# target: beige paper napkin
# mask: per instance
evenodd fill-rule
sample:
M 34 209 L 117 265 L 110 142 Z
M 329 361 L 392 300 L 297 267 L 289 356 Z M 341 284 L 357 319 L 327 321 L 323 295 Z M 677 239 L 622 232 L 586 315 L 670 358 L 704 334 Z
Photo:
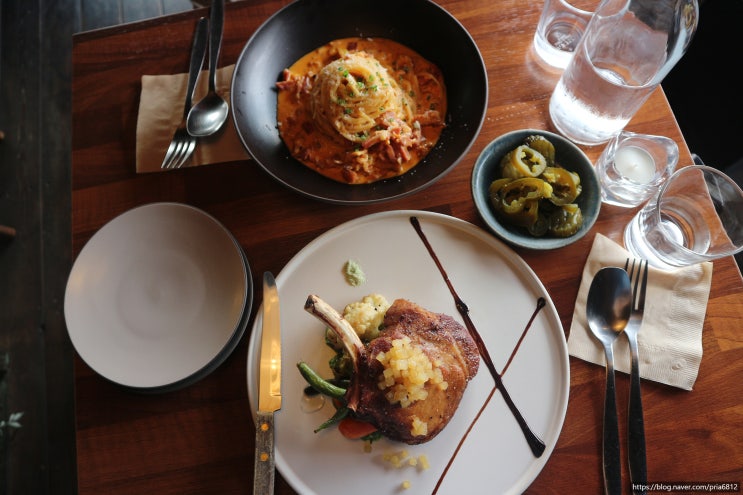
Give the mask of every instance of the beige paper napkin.
M 161 164 L 174 133 L 183 117 L 185 96 L 187 85 L 187 73 L 168 75 L 143 75 L 137 123 L 136 142 L 136 173 L 157 172 L 162 171 Z M 200 139 L 192 156 L 192 166 L 244 160 L 250 158 L 235 129 L 231 107 L 230 114 L 224 126 L 214 135 Z M 217 90 L 229 103 L 232 77 L 235 64 L 217 69 Z M 208 91 L 208 71 L 202 71 L 197 84 L 193 100 L 195 105 Z
M 643 378 L 691 391 L 697 377 L 702 355 L 702 332 L 712 275 L 712 262 L 705 262 L 667 272 L 650 266 L 643 324 L 638 335 L 640 374 Z M 584 268 L 568 340 L 569 355 L 603 366 L 605 362 L 603 347 L 593 336 L 588 327 L 585 312 L 588 291 L 594 275 L 601 268 L 607 266 L 624 267 L 626 259 L 631 256 L 625 249 L 601 234 L 596 234 L 592 248 Z M 614 343 L 615 369 L 625 373 L 630 372 L 630 354 L 626 337 L 622 336 Z

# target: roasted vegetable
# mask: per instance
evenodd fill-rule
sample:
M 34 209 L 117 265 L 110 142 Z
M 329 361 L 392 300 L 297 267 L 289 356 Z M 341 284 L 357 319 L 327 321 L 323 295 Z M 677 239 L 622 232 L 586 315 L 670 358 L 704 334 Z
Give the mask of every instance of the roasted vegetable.
M 341 434 L 345 437 L 351 439 L 362 439 L 378 431 L 377 427 L 370 423 L 354 418 L 346 417 L 339 422 L 338 427 Z

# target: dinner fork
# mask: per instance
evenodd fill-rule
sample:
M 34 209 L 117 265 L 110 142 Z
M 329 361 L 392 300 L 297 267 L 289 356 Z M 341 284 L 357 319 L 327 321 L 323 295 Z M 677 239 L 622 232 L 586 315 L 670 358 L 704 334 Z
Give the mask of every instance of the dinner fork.
M 208 19 L 202 16 L 196 26 L 192 43 L 183 119 L 176 130 L 161 165 L 163 169 L 179 168 L 186 163 L 191 156 L 196 146 L 197 138 L 190 135 L 187 131 L 187 117 L 192 105 L 193 93 L 204 61 L 207 45 L 206 41 L 208 28 Z
M 646 491 L 643 487 L 647 484 L 646 454 L 644 424 L 639 371 L 639 354 L 637 342 L 637 336 L 641 327 L 644 313 L 648 276 L 648 262 L 644 260 L 632 260 L 628 258 L 625 265 L 625 269 L 629 275 L 632 285 L 632 309 L 629 321 L 624 331 L 628 339 L 631 357 L 631 366 L 630 395 L 628 409 L 628 457 L 633 493 L 645 495 Z

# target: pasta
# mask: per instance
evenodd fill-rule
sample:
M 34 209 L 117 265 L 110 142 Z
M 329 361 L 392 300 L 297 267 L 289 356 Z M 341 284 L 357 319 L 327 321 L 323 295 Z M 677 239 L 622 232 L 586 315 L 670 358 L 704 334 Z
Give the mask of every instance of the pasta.
M 320 72 L 310 94 L 310 100 L 313 118 L 320 128 L 331 135 L 334 129 L 350 142 L 363 143 L 375 129 L 378 120 L 389 113 L 391 118 L 412 121 L 414 116 L 415 103 L 409 95 L 405 94 L 388 72 L 375 58 L 365 52 L 348 54 L 324 67 Z
M 387 39 L 348 38 L 334 41 L 304 56 L 284 72 L 282 80 L 278 84 L 278 125 L 280 134 L 293 156 L 307 166 L 327 177 L 348 184 L 366 184 L 403 174 L 417 164 L 437 142 L 443 127 L 446 108 L 446 92 L 442 76 L 438 68 L 407 47 Z

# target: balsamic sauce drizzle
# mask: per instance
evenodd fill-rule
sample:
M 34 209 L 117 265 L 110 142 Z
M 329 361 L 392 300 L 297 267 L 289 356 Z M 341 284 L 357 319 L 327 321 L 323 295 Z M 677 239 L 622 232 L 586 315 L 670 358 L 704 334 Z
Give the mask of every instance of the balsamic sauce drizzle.
M 420 223 L 417 217 L 411 216 L 410 221 L 421 240 L 424 244 L 441 274 L 453 298 L 457 309 L 464 321 L 466 327 L 476 343 L 480 354 L 489 371 L 509 408 L 517 421 L 534 456 L 539 458 L 546 448 L 544 442 L 535 435 L 511 398 L 502 381 L 501 376 L 496 369 L 481 337 L 474 325 L 469 315 L 469 309 L 465 302 L 459 297 L 439 259 L 421 228 Z M 546 304 L 543 298 L 539 298 L 537 309 L 530 320 L 520 339 L 514 352 L 509 359 L 508 365 L 511 360 L 538 311 Z M 492 391 L 486 404 L 492 396 Z
M 460 440 L 451 457 L 438 480 L 432 494 L 435 495 L 438 491 L 448 471 L 462 446 L 482 414 L 486 409 L 498 386 L 494 386 L 491 390 L 472 422 L 469 426 Z M 529 321 L 525 327 L 517 344 L 514 348 L 508 360 L 501 373 L 501 377 L 505 374 L 507 369 L 518 350 L 523 339 L 528 332 L 536 316 L 546 304 L 546 300 L 542 297 L 537 298 L 537 305 Z

